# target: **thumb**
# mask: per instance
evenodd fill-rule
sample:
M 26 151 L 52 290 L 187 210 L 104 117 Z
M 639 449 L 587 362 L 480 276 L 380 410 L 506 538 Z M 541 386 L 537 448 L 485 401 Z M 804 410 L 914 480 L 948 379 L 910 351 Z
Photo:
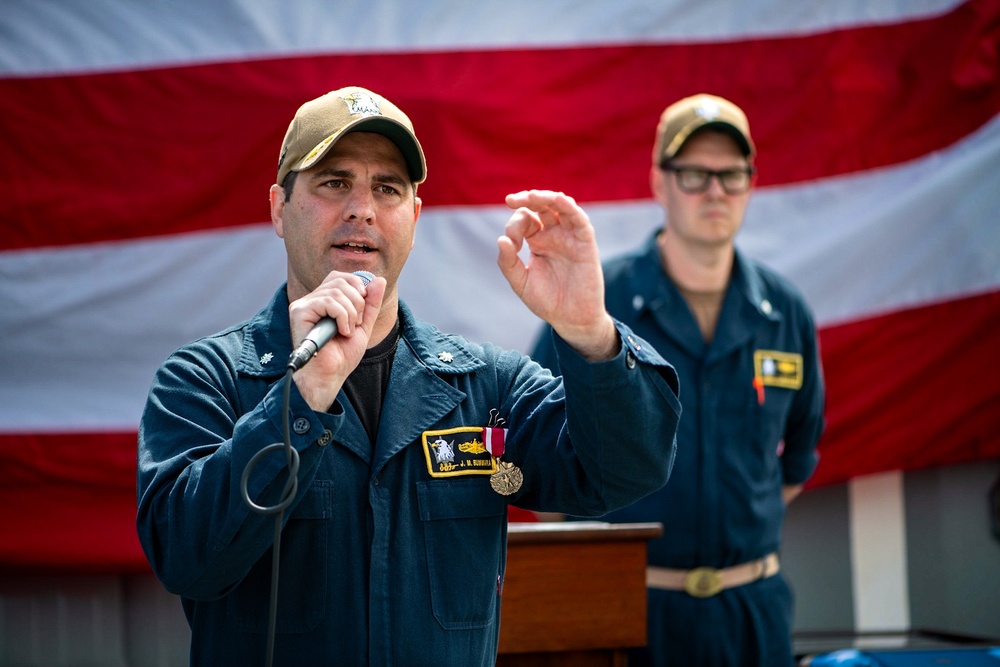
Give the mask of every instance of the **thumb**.
M 381 310 L 383 300 L 387 287 L 387 280 L 383 277 L 376 277 L 366 286 L 365 301 L 365 305 L 361 325 L 368 337 L 370 337 L 376 321 Z

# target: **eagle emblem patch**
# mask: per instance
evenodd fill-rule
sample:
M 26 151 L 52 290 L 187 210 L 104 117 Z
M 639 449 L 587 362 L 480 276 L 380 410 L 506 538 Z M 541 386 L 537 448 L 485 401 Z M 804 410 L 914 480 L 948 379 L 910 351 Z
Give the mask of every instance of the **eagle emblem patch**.
M 496 460 L 483 442 L 484 427 L 459 427 L 449 429 L 423 432 L 421 438 L 428 471 L 431 477 L 438 478 L 472 475 L 490 475 L 497 471 Z

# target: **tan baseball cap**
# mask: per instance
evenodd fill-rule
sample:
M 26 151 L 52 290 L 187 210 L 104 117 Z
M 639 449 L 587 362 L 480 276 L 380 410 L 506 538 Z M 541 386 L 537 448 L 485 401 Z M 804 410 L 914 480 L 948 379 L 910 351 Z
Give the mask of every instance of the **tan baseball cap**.
M 276 184 L 281 185 L 290 171 L 303 171 L 318 163 L 341 137 L 353 131 L 373 132 L 384 135 L 396 144 L 404 157 L 410 177 L 415 185 L 426 179 L 426 161 L 410 120 L 401 110 L 382 96 L 360 87 L 346 87 L 331 92 L 303 104 L 297 111 L 286 132 L 279 159 Z
M 698 94 L 678 101 L 666 108 L 661 115 L 658 125 L 656 139 L 653 152 L 653 163 L 659 165 L 666 159 L 672 158 L 678 153 L 685 142 L 695 131 L 707 126 L 714 126 L 728 132 L 736 141 L 747 157 L 754 157 L 755 148 L 749 132 L 749 124 L 745 114 L 738 106 L 723 98 L 707 94 Z

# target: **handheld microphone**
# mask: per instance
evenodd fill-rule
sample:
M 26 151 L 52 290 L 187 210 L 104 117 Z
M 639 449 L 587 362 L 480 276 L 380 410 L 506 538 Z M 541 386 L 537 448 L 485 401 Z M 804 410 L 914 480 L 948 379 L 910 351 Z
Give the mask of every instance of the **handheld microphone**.
M 290 356 L 287 366 L 295 371 L 303 367 L 336 333 L 336 321 L 329 317 L 322 317 Z M 353 273 L 361 278 L 366 287 L 375 277 L 372 273 L 365 271 L 356 271 Z

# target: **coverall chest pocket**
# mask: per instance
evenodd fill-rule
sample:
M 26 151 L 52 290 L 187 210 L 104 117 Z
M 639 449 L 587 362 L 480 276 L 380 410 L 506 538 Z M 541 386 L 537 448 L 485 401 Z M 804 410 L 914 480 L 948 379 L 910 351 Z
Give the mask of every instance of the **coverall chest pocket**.
M 332 480 L 315 480 L 305 492 L 302 499 L 291 514 L 282 532 L 280 558 L 276 633 L 308 632 L 316 628 L 326 617 L 327 588 L 327 555 L 328 527 L 332 514 Z M 228 612 L 233 619 L 237 631 L 262 633 L 267 631 L 271 582 L 272 550 L 268 549 L 254 565 L 244 579 L 228 597 Z
M 466 629 L 486 627 L 495 620 L 498 581 L 502 564 L 505 500 L 491 489 L 487 476 L 481 476 L 471 479 L 452 479 L 417 482 L 418 500 L 427 556 L 429 585 L 434 616 L 444 629 Z

